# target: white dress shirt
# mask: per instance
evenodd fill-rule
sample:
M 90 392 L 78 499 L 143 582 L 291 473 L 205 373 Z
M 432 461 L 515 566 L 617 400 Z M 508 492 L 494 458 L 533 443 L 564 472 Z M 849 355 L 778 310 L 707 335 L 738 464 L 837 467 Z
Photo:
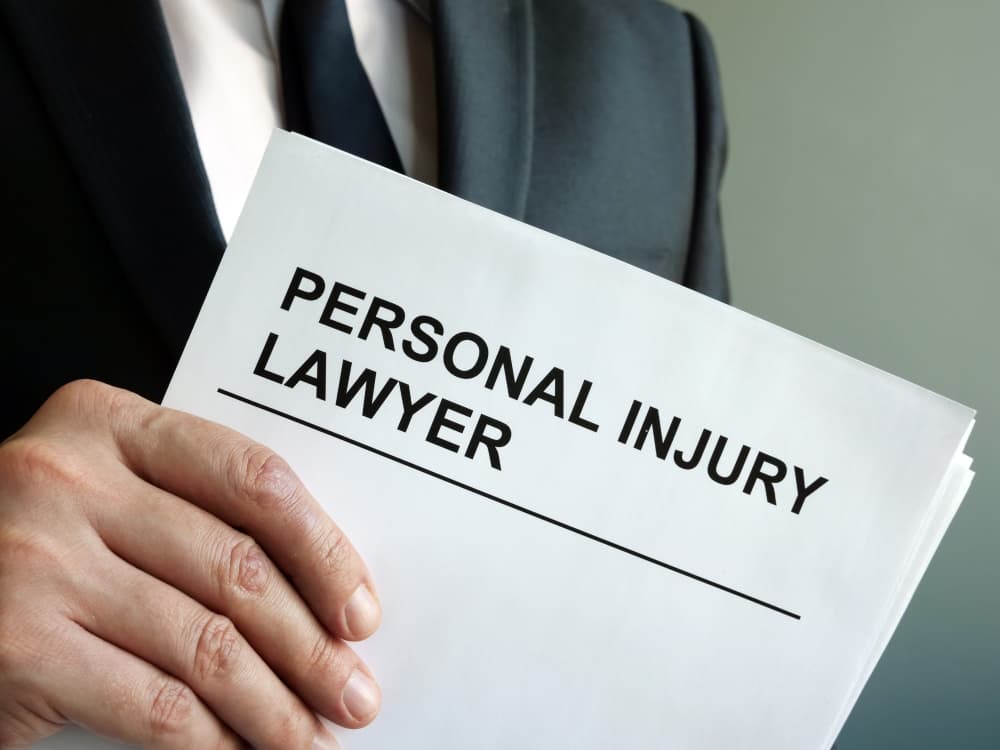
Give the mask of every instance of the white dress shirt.
M 160 0 L 222 231 L 228 242 L 272 130 L 282 126 L 281 82 L 277 50 L 278 30 L 282 0 Z M 395 0 L 345 0 L 359 58 L 371 82 L 407 175 L 431 184 L 437 181 L 437 130 L 432 37 L 425 4 Z

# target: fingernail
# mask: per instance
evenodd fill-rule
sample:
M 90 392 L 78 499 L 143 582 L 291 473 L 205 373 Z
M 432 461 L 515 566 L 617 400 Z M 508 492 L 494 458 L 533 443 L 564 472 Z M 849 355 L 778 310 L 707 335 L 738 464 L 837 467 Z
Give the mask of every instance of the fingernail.
M 357 638 L 363 638 L 372 634 L 378 627 L 381 616 L 380 606 L 366 585 L 361 583 L 350 597 L 345 607 L 345 620 L 351 636 Z
M 347 681 L 343 693 L 344 704 L 352 717 L 358 721 L 365 721 L 369 719 L 378 711 L 380 704 L 380 691 L 375 682 L 360 670 L 356 668 Z
M 325 726 L 321 726 L 319 733 L 314 738 L 312 745 L 312 750 L 340 750 L 340 745 L 333 735 Z

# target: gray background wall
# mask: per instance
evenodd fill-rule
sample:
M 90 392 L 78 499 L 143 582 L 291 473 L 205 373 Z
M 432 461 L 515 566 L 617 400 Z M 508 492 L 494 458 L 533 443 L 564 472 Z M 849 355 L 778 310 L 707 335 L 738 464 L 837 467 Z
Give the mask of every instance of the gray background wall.
M 731 139 L 723 206 L 735 305 L 979 409 L 979 420 L 969 448 L 978 476 L 902 622 L 841 735 L 840 749 L 1000 749 L 1000 458 L 1000 154 L 1000 1 L 940 0 L 680 0 L 710 27 L 720 61 Z

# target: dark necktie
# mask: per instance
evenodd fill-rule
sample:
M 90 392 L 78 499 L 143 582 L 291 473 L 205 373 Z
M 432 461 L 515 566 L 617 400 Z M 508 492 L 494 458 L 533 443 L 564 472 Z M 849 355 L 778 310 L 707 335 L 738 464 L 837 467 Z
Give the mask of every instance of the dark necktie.
M 279 44 L 287 128 L 402 173 L 402 165 L 374 91 L 358 56 L 344 0 L 285 0 L 281 19 Z

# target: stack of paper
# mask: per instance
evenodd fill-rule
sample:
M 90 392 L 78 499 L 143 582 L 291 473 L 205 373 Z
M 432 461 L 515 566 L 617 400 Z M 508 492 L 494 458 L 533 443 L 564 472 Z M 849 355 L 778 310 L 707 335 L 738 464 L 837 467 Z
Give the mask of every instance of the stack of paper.
M 167 404 L 231 425 L 282 452 L 356 544 L 372 568 L 386 615 L 380 632 L 358 648 L 381 680 L 384 711 L 370 728 L 340 734 L 347 749 L 628 748 L 829 748 L 890 637 L 971 481 L 970 460 L 962 453 L 975 416 L 970 409 L 685 288 L 305 139 L 279 132 L 275 137 L 168 393 Z

